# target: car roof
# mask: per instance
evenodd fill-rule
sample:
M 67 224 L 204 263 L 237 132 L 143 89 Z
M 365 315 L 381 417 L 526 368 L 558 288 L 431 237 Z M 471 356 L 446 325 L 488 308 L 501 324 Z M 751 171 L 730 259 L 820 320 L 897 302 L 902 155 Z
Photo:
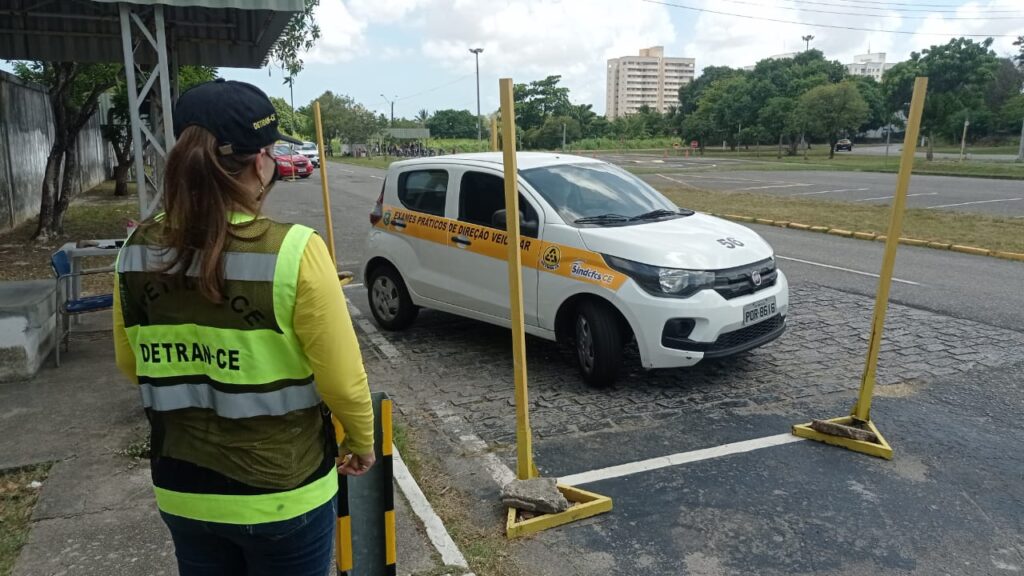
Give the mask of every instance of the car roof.
M 400 168 L 422 164 L 485 165 L 491 165 L 498 168 L 503 167 L 503 152 L 486 152 L 484 153 L 469 153 L 419 158 L 410 159 L 393 163 L 392 167 Z M 517 152 L 517 165 L 520 170 L 556 165 L 590 163 L 602 163 L 602 161 L 593 158 L 568 154 L 545 152 Z

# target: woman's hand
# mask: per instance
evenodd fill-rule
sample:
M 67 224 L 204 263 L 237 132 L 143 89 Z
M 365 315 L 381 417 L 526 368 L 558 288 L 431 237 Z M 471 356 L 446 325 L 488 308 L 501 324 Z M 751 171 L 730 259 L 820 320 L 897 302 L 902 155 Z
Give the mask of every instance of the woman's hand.
M 353 476 L 360 476 L 367 472 L 375 463 L 375 455 L 372 451 L 368 453 L 360 455 L 348 453 L 338 457 L 337 462 L 337 470 L 339 474 Z

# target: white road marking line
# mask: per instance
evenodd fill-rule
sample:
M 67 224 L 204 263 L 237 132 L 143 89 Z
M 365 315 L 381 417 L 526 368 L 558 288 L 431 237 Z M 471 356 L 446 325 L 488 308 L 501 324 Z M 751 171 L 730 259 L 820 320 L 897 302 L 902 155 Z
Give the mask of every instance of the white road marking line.
M 952 207 L 981 204 L 1000 202 L 1004 202 L 1019 201 L 1024 198 L 1011 198 L 1009 199 L 996 199 L 992 200 L 976 201 L 960 203 L 931 206 L 927 207 L 927 209 L 934 209 Z
M 695 189 L 698 188 L 693 185 L 683 181 L 660 174 L 656 174 L 656 176 L 660 177 L 667 180 Z
M 372 178 L 380 180 L 384 180 L 384 177 L 373 175 L 369 175 L 370 178 Z
M 346 169 L 339 167 L 332 167 L 331 171 L 336 170 L 346 173 L 354 173 L 354 171 L 352 170 Z
M 866 191 L 871 189 L 869 188 L 858 188 L 856 189 L 838 189 L 821 191 L 807 192 L 792 194 L 792 196 L 818 195 L 823 194 L 844 192 L 857 191 Z
M 354 325 L 359 327 L 367 336 L 372 344 L 392 363 L 397 363 L 403 361 L 402 355 L 398 349 L 380 333 L 372 323 L 364 317 L 357 307 L 349 301 L 348 306 Z
M 442 421 L 447 429 L 454 435 L 458 437 L 463 447 L 469 454 L 479 457 L 483 466 L 498 486 L 502 487 L 516 478 L 515 473 L 495 454 L 489 451 L 486 443 L 475 434 L 467 431 L 464 419 L 455 413 L 443 403 L 437 403 L 432 406 L 432 410 Z
M 735 189 L 735 191 L 760 190 L 763 189 L 784 188 L 799 187 L 803 187 L 812 186 L 812 184 L 794 183 L 789 184 L 783 184 L 760 186 Z
M 351 283 L 342 287 L 343 289 L 347 289 L 352 288 L 352 289 L 359 288 L 365 288 L 365 287 L 363 283 Z
M 457 566 L 464 569 L 468 568 L 468 563 L 458 547 L 447 531 L 442 521 L 436 513 L 411 474 L 403 460 L 396 446 L 393 450 L 393 478 L 408 501 L 412 510 L 423 524 L 427 537 L 439 554 L 444 565 Z
M 837 270 L 870 277 L 879 278 L 878 274 L 851 269 L 822 263 L 795 258 L 776 255 L 776 259 L 781 259 Z M 892 281 L 920 287 L 920 283 L 893 277 Z
M 894 198 L 893 194 L 888 196 L 869 198 L 859 199 L 853 200 L 856 202 L 860 202 L 880 200 L 886 200 Z M 926 196 L 938 195 L 938 193 L 917 193 L 913 194 L 908 194 L 907 197 Z
M 766 437 L 726 444 L 710 448 L 702 449 L 639 461 L 576 474 L 559 478 L 560 483 L 568 485 L 577 485 L 590 483 L 678 465 L 747 452 L 764 448 L 788 444 L 802 441 L 805 439 L 786 433 Z

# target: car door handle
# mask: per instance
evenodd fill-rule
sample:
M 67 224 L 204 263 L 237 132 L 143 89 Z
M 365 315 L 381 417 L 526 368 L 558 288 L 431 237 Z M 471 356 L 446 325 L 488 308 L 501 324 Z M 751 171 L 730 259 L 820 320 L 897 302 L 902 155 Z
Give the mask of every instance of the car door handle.
M 464 236 L 452 236 L 451 241 L 463 247 L 466 247 L 472 244 L 470 240 Z

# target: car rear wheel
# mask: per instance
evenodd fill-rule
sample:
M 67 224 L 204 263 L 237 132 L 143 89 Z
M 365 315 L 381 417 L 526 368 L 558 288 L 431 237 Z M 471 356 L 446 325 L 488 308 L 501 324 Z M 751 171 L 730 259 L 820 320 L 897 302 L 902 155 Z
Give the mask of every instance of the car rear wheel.
M 375 267 L 371 272 L 368 279 L 369 290 L 368 297 L 372 315 L 379 326 L 385 330 L 394 331 L 405 329 L 414 321 L 418 313 L 418 308 L 413 303 L 406 287 L 399 273 L 389 265 Z
M 624 345 L 622 332 L 618 320 L 610 309 L 593 302 L 582 302 L 577 309 L 574 324 L 574 345 L 578 366 L 583 380 L 588 384 L 595 387 L 606 387 L 614 383 L 622 366 Z

